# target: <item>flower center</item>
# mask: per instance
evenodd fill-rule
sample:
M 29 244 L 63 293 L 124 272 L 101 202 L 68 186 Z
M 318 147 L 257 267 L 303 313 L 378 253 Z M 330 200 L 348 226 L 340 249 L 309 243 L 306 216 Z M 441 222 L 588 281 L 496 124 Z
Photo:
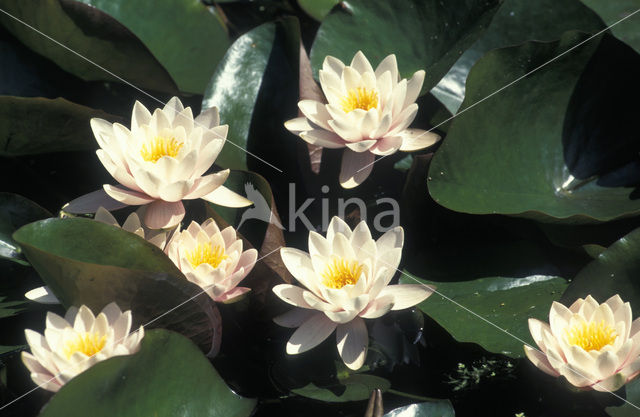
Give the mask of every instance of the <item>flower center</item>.
M 98 333 L 88 333 L 79 334 L 73 339 L 67 341 L 62 351 L 68 360 L 74 353 L 79 352 L 84 354 L 90 357 L 102 350 L 106 342 L 106 335 L 101 335 Z
M 146 161 L 155 163 L 161 158 L 165 156 L 176 157 L 180 150 L 184 144 L 178 141 L 174 138 L 166 138 L 158 136 L 143 145 L 140 151 L 142 158 Z
M 341 103 L 342 108 L 345 113 L 351 112 L 356 109 L 361 109 L 367 111 L 378 106 L 378 95 L 377 90 L 360 87 L 349 90 L 346 96 L 342 98 Z
M 586 351 L 599 350 L 605 346 L 613 344 L 613 343 L 617 337 L 617 332 L 613 327 L 607 324 L 603 320 L 598 323 L 594 322 L 584 323 L 579 324 L 571 328 L 566 331 L 567 339 L 570 345 L 575 345 L 581 347 Z
M 194 250 L 187 254 L 187 258 L 194 268 L 203 263 L 207 263 L 214 268 L 217 268 L 223 260 L 228 258 L 228 254 L 226 256 L 224 247 L 218 246 L 213 246 L 209 243 L 201 243 Z
M 358 281 L 363 270 L 363 266 L 356 261 L 350 261 L 338 258 L 333 260 L 333 262 L 327 265 L 325 270 L 322 275 L 323 279 L 323 284 L 327 287 L 335 289 L 339 289 L 347 285 L 355 285 Z

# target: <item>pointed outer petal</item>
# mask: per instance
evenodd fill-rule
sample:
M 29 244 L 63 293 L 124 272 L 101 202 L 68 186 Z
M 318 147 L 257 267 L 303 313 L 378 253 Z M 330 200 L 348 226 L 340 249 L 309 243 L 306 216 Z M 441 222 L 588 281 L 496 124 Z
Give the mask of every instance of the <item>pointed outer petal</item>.
M 316 294 L 319 294 L 318 284 L 315 279 L 315 272 L 309 254 L 294 248 L 285 247 L 280 249 L 280 255 L 287 269 L 294 277 L 299 282 L 312 292 Z
M 131 122 L 131 129 L 133 133 L 138 130 L 140 126 L 150 124 L 151 118 L 151 114 L 148 110 L 143 104 L 136 100 L 136 101 L 133 107 Z
M 312 130 L 301 132 L 299 136 L 305 141 L 310 144 L 327 148 L 333 149 L 337 149 L 342 148 L 349 145 L 349 143 L 344 141 L 340 136 L 330 131 L 321 129 L 312 129 Z
M 210 129 L 219 125 L 220 123 L 219 111 L 217 107 L 214 106 L 201 112 L 195 119 L 195 125 L 202 127 L 205 129 Z
M 358 124 L 350 122 L 348 117 L 343 117 L 343 119 L 334 119 L 327 121 L 331 129 L 344 140 L 348 142 L 357 142 L 363 140 L 363 135 L 359 128 L 359 122 Z M 357 110 L 351 111 L 353 112 Z
M 394 275 L 395 270 L 391 270 L 383 266 L 379 266 L 375 272 L 375 274 L 370 278 L 371 280 L 366 291 L 370 296 L 371 300 L 377 298 L 380 292 L 388 283 Z
M 336 234 L 331 242 L 330 242 L 332 246 L 331 251 L 333 255 L 341 258 L 350 260 L 355 258 L 355 253 L 350 243 L 349 239 L 343 234 Z
M 385 72 L 388 71 L 390 72 L 392 77 L 392 81 L 397 82 L 398 80 L 398 74 L 397 63 L 395 55 L 391 54 L 384 58 L 377 67 L 375 71 L 376 76 L 379 77 Z
M 379 103 L 378 108 L 381 114 L 387 114 L 391 115 L 391 99 L 394 87 L 398 80 L 392 80 L 392 74 L 389 70 L 376 77 L 377 77 L 376 84 L 378 92 Z
M 51 349 L 47 341 L 43 335 L 30 329 L 25 329 L 25 337 L 28 344 L 30 348 L 32 353 L 41 365 L 48 369 L 53 370 L 57 369 L 55 365 L 51 359 Z
M 414 103 L 410 105 L 401 112 L 395 119 L 387 135 L 397 135 L 407 129 L 416 117 L 418 110 L 418 105 Z
M 160 109 L 156 109 L 153 113 L 150 125 L 151 129 L 155 135 L 160 135 L 166 130 L 171 130 L 171 122 L 173 119 L 174 114 L 171 114 L 174 112 L 168 111 L 166 112 Z M 167 106 L 164 107 L 167 108 Z
M 392 117 L 390 113 L 387 113 L 381 118 L 376 128 L 372 131 L 369 134 L 371 138 L 376 139 L 386 136 L 391 126 L 392 121 Z
M 320 344 L 333 332 L 337 325 L 321 313 L 317 313 L 306 321 L 293 333 L 286 346 L 286 352 L 291 355 L 305 352 Z
M 604 303 L 599 305 L 599 306 L 593 313 L 590 321 L 600 322 L 603 321 L 607 324 L 615 326 L 613 311 L 611 309 L 607 304 Z
M 122 188 L 108 184 L 103 185 L 104 190 L 111 198 L 127 205 L 143 205 L 151 203 L 156 200 L 146 194 L 139 192 Z
M 245 277 L 252 269 L 255 265 L 257 260 L 258 252 L 256 249 L 249 249 L 243 252 L 238 260 L 237 267 L 236 265 L 236 270 L 243 268 Z
M 380 122 L 379 111 L 375 108 L 372 109 L 368 110 L 363 118 L 360 123 L 360 131 L 364 133 L 364 137 L 368 137 L 374 139 L 378 139 L 371 134 L 377 129 Z
M 348 239 L 350 239 L 352 234 L 352 230 L 344 220 L 337 216 L 333 216 L 328 226 L 327 231 L 326 238 L 328 242 L 332 242 L 337 234 L 343 234 Z
M 42 286 L 33 289 L 25 293 L 25 297 L 30 300 L 38 303 L 45 304 L 60 304 L 60 302 L 54 294 L 50 290 L 47 286 Z
M 361 221 L 354 229 L 349 239 L 350 245 L 356 250 L 360 248 L 364 245 L 372 241 L 373 241 L 370 231 L 365 221 Z M 371 257 L 375 257 L 376 252 L 368 254 Z
M 125 221 L 122 226 L 122 230 L 123 229 L 130 232 L 135 233 L 142 228 L 142 225 L 139 216 L 134 212 L 129 215 Z M 142 232 L 142 237 L 144 237 L 144 232 Z
M 326 56 L 325 60 L 324 58 L 322 69 L 328 72 L 330 71 L 335 73 L 336 75 L 340 76 L 346 65 L 340 60 L 332 56 Z
M 419 95 L 424 81 L 425 75 L 425 70 L 419 70 L 413 74 L 412 78 L 407 82 L 407 90 L 403 107 L 406 107 L 415 102 Z
M 607 392 L 611 393 L 616 391 L 622 387 L 626 382 L 625 376 L 621 373 L 616 373 L 608 376 L 604 379 L 593 384 L 591 387 L 593 390 L 601 392 Z
M 78 308 L 74 306 L 70 306 L 65 314 L 64 318 L 69 324 L 70 322 L 70 327 L 73 324 L 78 313 Z
M 23 351 L 21 354 L 22 361 L 27 368 L 31 373 L 49 374 L 49 378 L 53 377 L 50 371 L 46 368 L 38 361 L 36 357 L 31 354 L 27 352 Z
M 376 242 L 376 245 L 379 253 L 382 253 L 387 250 L 393 248 L 402 248 L 404 241 L 404 231 L 401 226 L 397 226 L 385 232 Z
M 633 362 L 623 368 L 620 372 L 621 373 L 625 376 L 627 382 L 636 377 L 640 374 L 640 358 L 636 358 Z
M 165 105 L 161 111 L 166 118 L 172 123 L 174 119 L 177 114 L 184 110 L 184 107 L 178 97 L 172 97 Z M 158 112 L 158 110 L 155 111 Z
M 375 157 L 375 155 L 369 152 L 364 152 L 360 153 L 354 152 L 350 149 L 346 149 L 343 154 L 340 174 L 339 179 L 341 186 L 348 189 L 353 188 L 361 184 L 368 177 L 372 170 Z
M 377 142 L 376 140 L 361 140 L 363 141 L 353 142 L 349 142 L 345 143 L 345 146 L 349 148 L 351 150 L 358 153 L 362 153 L 367 151 L 375 146 Z
M 173 202 L 168 202 L 157 200 L 147 206 L 144 216 L 144 222 L 145 226 L 151 229 L 168 229 L 176 226 L 181 222 L 185 215 L 185 209 L 183 204 L 181 201 Z
M 441 137 L 435 133 L 420 129 L 416 129 L 410 128 L 398 133 L 398 134 L 402 139 L 402 144 L 399 151 L 410 152 L 423 149 L 433 145 L 439 141 Z
M 253 202 L 222 185 L 213 191 L 201 197 L 203 199 L 218 205 L 235 208 L 240 207 L 245 207 L 249 206 L 253 204 Z
M 107 335 L 110 328 L 107 318 L 105 314 L 100 313 L 96 317 L 94 322 L 90 330 L 91 333 L 97 333 L 101 335 Z
M 573 313 L 577 313 L 582 314 L 580 312 L 583 307 L 584 303 L 585 305 L 585 300 L 581 298 L 579 298 L 567 308 Z M 597 301 L 593 307 L 594 310 L 598 305 Z M 591 298 L 594 302 L 593 298 Z M 589 315 L 591 314 L 590 312 Z
M 90 309 L 87 306 L 83 305 L 79 308 L 73 324 L 73 329 L 78 332 L 89 332 L 91 329 L 95 320 L 95 317 Z
M 565 364 L 559 372 L 567 379 L 569 383 L 577 387 L 588 387 L 599 381 L 594 376 L 577 367 L 573 367 L 569 364 Z
M 391 105 L 390 110 L 395 122 L 392 126 L 392 129 L 402 118 L 402 114 L 405 109 L 403 105 L 405 100 L 407 89 L 407 83 L 406 79 L 402 79 L 395 87 L 392 94 L 390 102 Z
M 102 207 L 99 207 L 97 211 L 95 213 L 94 220 L 99 222 L 118 227 L 120 227 L 120 226 L 117 221 L 109 211 Z
M 403 284 L 399 285 L 395 285 L 387 286 L 380 291 L 379 297 L 384 297 L 388 295 L 392 296 L 394 301 L 392 310 L 399 310 L 411 307 L 421 302 L 433 294 L 435 287 L 416 284 Z
M 225 144 L 226 140 L 222 139 L 215 139 L 203 147 L 197 155 L 197 160 L 195 165 L 190 175 L 191 178 L 199 177 L 203 174 L 212 166 L 219 154 Z
M 549 322 L 552 334 L 555 338 L 560 339 L 564 337 L 564 332 L 565 328 L 569 325 L 570 320 L 573 314 L 567 307 L 560 303 L 554 301 L 552 304 L 549 315 Z
M 352 89 L 355 89 L 362 86 L 361 81 L 361 74 L 356 70 L 350 66 L 346 66 L 343 71 L 341 79 L 345 90 L 348 91 Z
M 389 295 L 383 297 L 379 297 L 369 303 L 367 307 L 361 311 L 358 315 L 363 318 L 374 319 L 378 318 L 382 316 L 392 309 L 393 305 L 393 297 Z
M 327 121 L 332 118 L 328 112 L 324 103 L 319 102 L 314 100 L 302 100 L 298 103 L 298 107 L 303 114 L 313 123 L 325 129 L 330 130 L 330 127 Z
M 615 313 L 617 309 L 621 307 L 624 303 L 620 296 L 616 294 L 605 301 L 606 304 L 608 304 L 612 311 Z
M 640 317 L 638 318 L 636 318 L 631 324 L 631 329 L 630 333 L 631 337 L 633 337 L 637 335 L 640 337 Z
M 112 325 L 114 333 L 114 341 L 117 343 L 122 343 L 129 333 L 132 323 L 132 316 L 131 311 L 126 311 L 119 316 L 113 323 Z
M 206 196 L 210 195 L 220 188 L 223 188 L 223 184 L 226 180 L 229 174 L 229 169 L 197 178 L 193 183 L 191 190 L 182 199 L 191 199 L 202 198 L 211 201 L 206 198 Z
M 319 312 L 307 309 L 295 308 L 279 316 L 273 318 L 273 321 L 277 324 L 283 327 L 292 328 L 296 328 L 302 325 L 306 321 Z
M 595 364 L 600 380 L 608 377 L 615 373 L 618 369 L 620 363 L 618 356 L 614 353 L 610 351 L 605 351 L 600 353 L 597 358 Z
M 174 119 L 172 120 L 172 124 L 174 128 L 180 126 L 184 128 L 186 134 L 189 135 L 194 128 L 194 123 L 193 114 L 191 108 L 187 107 L 175 115 Z
M 315 231 L 310 231 L 308 239 L 309 255 L 314 255 L 318 254 L 324 257 L 330 257 L 331 253 L 331 245 L 329 241 Z
M 303 292 L 306 291 L 299 287 L 293 285 L 287 284 L 280 284 L 273 287 L 273 291 L 279 298 L 288 303 L 294 306 L 309 309 L 313 308 L 304 300 Z
M 215 298 L 214 301 L 219 302 L 225 302 L 231 300 L 240 296 L 250 291 L 251 291 L 251 289 L 246 287 L 236 287 L 232 289 Z
M 123 313 L 115 302 L 111 302 L 106 306 L 102 309 L 101 314 L 103 312 L 107 319 L 110 326 L 113 326 L 114 324 L 120 317 Z M 129 314 L 130 316 L 130 311 Z
M 62 317 L 52 312 L 47 312 L 45 321 L 46 325 L 46 329 L 52 329 L 60 332 L 68 328 L 72 327 L 70 323 Z
M 354 319 L 360 312 L 356 310 L 346 310 L 344 311 L 336 311 L 338 312 L 325 311 L 324 314 L 332 321 L 336 323 L 341 324 L 347 323 Z
M 342 310 L 342 307 L 330 304 L 322 300 L 314 294 L 308 291 L 303 291 L 303 298 L 308 305 L 313 309 L 321 311 L 334 311 L 334 312 Z
M 402 248 L 387 248 L 383 250 L 378 249 L 378 256 L 376 262 L 376 267 L 384 267 L 388 269 L 387 274 L 385 278 L 385 285 L 387 285 L 393 276 L 394 276 L 401 259 L 402 253 Z
M 527 357 L 536 367 L 544 372 L 549 375 L 558 377 L 560 375 L 551 365 L 548 360 L 546 355 L 543 353 L 530 347 L 525 345 L 524 347 L 525 353 Z
M 121 184 L 129 188 L 135 189 L 139 189 L 132 175 L 127 171 L 126 167 L 118 165 L 111 158 L 103 149 L 99 149 L 95 152 L 98 158 L 105 168 L 113 178 Z
M 537 319 L 529 318 L 528 323 L 529 329 L 532 337 L 535 342 L 542 351 L 546 351 L 547 348 L 544 342 L 543 337 L 543 329 L 550 333 L 551 332 L 550 328 L 548 324 Z
M 341 73 L 337 75 L 334 71 L 329 71 L 319 70 L 318 74 L 321 87 L 326 98 L 328 102 L 336 105 L 340 105 L 341 97 L 342 99 L 344 89 L 342 84 L 341 77 Z
M 285 128 L 291 132 L 297 135 L 302 132 L 309 131 L 315 129 L 310 123 L 306 117 L 298 117 L 293 119 L 289 120 L 284 123 Z
M 116 200 L 108 195 L 104 189 L 100 189 L 77 198 L 66 204 L 62 209 L 64 211 L 70 213 L 80 214 L 95 213 L 101 206 L 108 210 L 116 210 L 127 206 L 128 204 Z
M 357 317 L 351 321 L 337 326 L 336 331 L 337 348 L 344 363 L 351 369 L 356 370 L 362 367 L 366 358 L 369 343 L 367 327 L 363 319 Z
M 90 125 L 97 142 L 101 148 L 105 149 L 108 153 L 120 156 L 121 152 L 116 141 L 113 128 L 113 124 L 103 119 L 97 118 L 92 118 L 90 121 Z
M 360 51 L 358 51 L 353 58 L 350 64 L 350 66 L 360 73 L 362 74 L 366 72 L 374 73 L 374 70 L 370 63 L 364 54 Z
M 399 150 L 403 143 L 403 138 L 400 136 L 388 136 L 378 140 L 375 145 L 371 147 L 370 152 L 376 155 L 389 155 L 394 153 Z
M 377 91 L 377 79 L 374 73 L 372 72 L 366 72 L 361 74 L 362 76 L 361 80 L 364 87 L 369 89 L 373 89 Z M 379 101 L 379 95 L 378 97 L 378 103 Z

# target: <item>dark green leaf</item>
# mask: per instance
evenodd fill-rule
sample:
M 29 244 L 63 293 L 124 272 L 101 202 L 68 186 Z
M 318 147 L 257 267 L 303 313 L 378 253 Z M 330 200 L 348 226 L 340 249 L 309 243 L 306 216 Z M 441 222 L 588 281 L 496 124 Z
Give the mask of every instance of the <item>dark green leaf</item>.
M 0 258 L 4 258 L 15 261 L 22 264 L 26 264 L 22 257 L 20 248 L 15 241 L 11 238 L 12 233 L 25 224 L 41 219 L 51 217 L 51 213 L 30 200 L 16 194 L 8 193 L 0 193 Z
M 124 310 L 131 309 L 136 324 L 145 324 L 153 320 L 153 326 L 173 329 L 192 338 L 207 350 L 213 353 L 218 349 L 220 337 L 220 317 L 215 306 L 199 286 L 188 281 L 165 254 L 160 249 L 134 234 L 113 226 L 82 218 L 43 220 L 24 226 L 14 233 L 13 237 L 21 246 L 28 260 L 64 306 L 85 304 L 94 311 L 99 311 L 108 303 L 114 301 Z
M 24 310 L 25 301 L 5 301 L 6 297 L 0 297 L 0 319 L 15 316 L 20 312 Z
M 427 72 L 422 92 L 430 90 L 450 68 L 462 53 L 466 49 L 477 39 L 489 23 L 499 4 L 498 0 L 450 0 L 446 2 L 435 0 L 354 0 L 343 3 L 343 7 L 336 7 L 323 21 L 319 29 L 311 51 L 311 62 L 316 74 L 326 56 L 330 55 L 349 63 L 358 50 L 362 50 L 374 67 L 388 54 L 396 54 L 400 73 L 406 78 L 421 68 Z
M 114 19 L 99 10 L 71 0 L 41 0 L 36 7 L 31 3 L 18 0 L 3 1 L 3 10 L 7 13 L 37 29 L 40 33 L 4 13 L 0 14 L 0 22 L 23 43 L 38 53 L 50 59 L 65 70 L 85 80 L 115 80 L 107 71 L 139 87 L 172 93 L 178 91 L 172 79 L 145 46 L 130 32 Z M 43 33 L 76 53 L 76 54 L 46 38 Z M 166 36 L 159 36 L 160 39 L 166 40 Z
M 640 53 L 640 34 L 637 29 L 638 22 L 640 22 L 640 1 L 636 0 L 619 0 L 602 2 L 597 0 L 580 0 L 586 5 L 594 11 L 603 19 L 607 26 L 612 25 L 635 12 L 639 12 L 611 28 L 611 32 L 619 39 L 623 41 Z
M 305 12 L 318 21 L 322 21 L 331 10 L 334 6 L 341 2 L 339 0 L 298 0 L 299 5 Z
M 634 405 L 640 404 L 640 379 L 637 378 L 628 384 L 624 388 L 625 393 L 624 398 L 631 404 L 625 404 L 615 407 L 607 407 L 606 410 L 607 414 L 611 417 L 634 417 L 638 415 L 638 408 Z
M 426 402 L 413 404 L 395 409 L 384 415 L 383 417 L 455 417 L 455 412 L 451 403 L 448 399 L 436 402 Z
M 250 417 L 257 401 L 238 396 L 231 390 L 202 353 L 187 339 L 177 334 L 164 330 L 146 331 L 139 351 L 132 355 L 117 357 L 98 363 L 69 382 L 54 396 L 41 413 L 39 417 L 66 417 L 70 415 L 100 417 L 104 416 L 135 417 L 141 416 L 168 417 L 181 416 Z
M 212 74 L 229 45 L 226 29 L 214 8 L 205 6 L 202 2 L 190 0 L 78 0 L 84 3 L 94 6 L 116 19 L 140 39 L 164 66 L 176 82 L 181 91 L 199 94 L 203 93 Z
M 383 392 L 390 388 L 390 382 L 383 378 L 374 375 L 354 374 L 340 380 L 340 384 L 333 387 L 319 387 L 312 383 L 302 388 L 292 390 L 293 393 L 306 397 L 327 402 L 341 402 L 367 400 L 371 394 L 371 391 L 377 388 L 381 389 Z M 336 394 L 335 389 L 342 391 L 340 394 Z
M 568 284 L 563 278 L 537 275 L 522 278 L 491 277 L 459 282 L 435 282 L 415 278 L 421 283 L 435 285 L 438 292 L 450 299 L 434 294 L 418 305 L 421 310 L 435 320 L 459 341 L 477 343 L 490 352 L 499 353 L 515 358 L 524 356 L 523 341 L 533 344 L 528 327 L 528 318 L 536 318 L 547 321 L 550 307 L 553 301 L 558 300 Z M 399 281 L 406 284 L 416 284 L 415 280 L 405 275 Z M 496 325 L 505 331 L 499 330 Z
M 640 203 L 631 185 L 639 183 L 637 154 L 640 150 L 640 143 L 629 128 L 637 117 L 634 106 L 613 105 L 618 94 L 608 87 L 613 84 L 624 86 L 632 98 L 640 93 L 640 84 L 636 75 L 640 69 L 640 56 L 613 37 L 606 35 L 571 51 L 454 119 L 446 139 L 436 153 L 429 169 L 429 192 L 438 203 L 452 210 L 475 214 L 510 214 L 550 221 L 561 220 L 572 223 L 604 221 L 640 213 Z M 463 109 L 488 96 L 586 39 L 586 34 L 566 33 L 560 41 L 549 43 L 530 42 L 520 46 L 490 51 L 475 65 L 469 76 Z

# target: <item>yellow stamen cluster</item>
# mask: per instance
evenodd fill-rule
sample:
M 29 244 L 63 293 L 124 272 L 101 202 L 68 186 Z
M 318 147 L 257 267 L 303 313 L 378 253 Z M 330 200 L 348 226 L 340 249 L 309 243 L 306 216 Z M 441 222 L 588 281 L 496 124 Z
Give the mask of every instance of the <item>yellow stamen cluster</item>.
M 203 263 L 207 263 L 214 268 L 217 268 L 223 260 L 228 258 L 228 255 L 225 255 L 225 248 L 217 245 L 213 246 L 209 243 L 200 243 L 194 250 L 187 254 L 187 258 L 188 260 L 194 268 Z
M 611 326 L 607 324 L 603 320 L 598 323 L 594 322 L 582 323 L 574 326 L 566 331 L 567 340 L 570 345 L 575 345 L 581 347 L 586 351 L 599 350 L 605 346 L 613 344 L 617 336 L 616 330 Z
M 344 112 L 348 113 L 356 109 L 361 109 L 367 111 L 373 108 L 378 108 L 378 95 L 377 90 L 360 87 L 349 90 L 346 96 L 341 99 L 341 106 Z
M 158 136 L 143 145 L 140 151 L 142 158 L 146 161 L 156 163 L 161 158 L 165 156 L 176 157 L 184 144 L 173 138 L 166 138 Z
M 337 258 L 332 263 L 328 264 L 322 276 L 323 278 L 323 284 L 327 287 L 335 289 L 339 289 L 347 285 L 355 285 L 358 281 L 363 270 L 363 266 L 356 261 L 350 261 Z
M 79 334 L 76 338 L 67 341 L 63 349 L 63 353 L 69 360 L 74 353 L 79 352 L 91 357 L 102 350 L 106 343 L 106 335 L 101 335 L 97 333 L 88 333 Z

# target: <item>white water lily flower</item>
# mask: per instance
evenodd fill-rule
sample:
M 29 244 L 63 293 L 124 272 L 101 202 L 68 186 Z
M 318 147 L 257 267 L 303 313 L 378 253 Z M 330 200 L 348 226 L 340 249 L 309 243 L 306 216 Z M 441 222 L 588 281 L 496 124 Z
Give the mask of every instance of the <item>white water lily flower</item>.
M 174 234 L 166 249 L 169 257 L 186 277 L 190 281 L 202 287 L 214 301 L 221 302 L 230 300 L 248 292 L 250 288 L 237 286 L 253 268 L 257 259 L 257 250 L 249 249 L 243 252 L 243 242 L 236 237 L 236 231 L 230 226 L 221 231 L 213 219 L 208 219 L 201 225 L 193 221 L 187 229 Z
M 63 318 L 51 312 L 47 312 L 44 336 L 28 328 L 24 331 L 32 353 L 22 352 L 22 360 L 31 373 L 32 380 L 46 390 L 56 392 L 67 382 L 96 363 L 114 356 L 133 354 L 138 351 L 140 343 L 145 334 L 142 325 L 138 331 L 129 334 L 132 322 L 131 312 L 127 311 L 123 313 L 115 303 L 110 303 L 95 317 L 90 309 L 84 305 L 79 308 L 71 307 Z
M 281 248 L 281 255 L 286 267 L 304 287 L 286 284 L 277 285 L 272 289 L 278 297 L 298 308 L 273 319 L 277 324 L 287 327 L 297 328 L 287 343 L 287 353 L 294 354 L 305 352 L 321 343 L 335 330 L 339 354 L 346 365 L 352 369 L 359 369 L 364 363 L 368 347 L 368 332 L 364 320 L 378 318 L 390 311 L 403 309 L 416 305 L 432 294 L 433 288 L 423 285 L 388 285 L 393 276 L 400 261 L 404 237 L 403 229 L 399 226 L 388 231 L 376 241 L 372 239 L 367 223 L 363 221 L 352 231 L 346 223 L 338 217 L 334 217 L 329 224 L 326 238 L 311 230 L 309 236 L 309 253 L 292 248 Z
M 335 57 L 327 56 L 319 73 L 320 84 L 328 103 L 323 103 L 312 100 L 302 100 L 297 105 L 305 117 L 294 118 L 285 123 L 286 128 L 311 144 L 328 148 L 348 148 L 343 152 L 340 181 L 344 188 L 354 188 L 369 176 L 376 155 L 389 155 L 399 151 L 415 151 L 432 145 L 440 139 L 437 134 L 418 129 L 408 128 L 416 116 L 419 107 L 415 102 L 420 93 L 425 75 L 423 70 L 415 72 L 410 80 L 400 79 L 395 55 L 389 55 L 374 69 L 362 52 L 358 51 L 348 66 Z
M 229 169 L 202 176 L 212 165 L 224 145 L 228 129 L 227 125 L 220 126 L 218 110 L 215 106 L 206 110 L 194 119 L 190 107 L 185 108 L 176 96 L 161 109 L 156 109 L 153 115 L 138 101 L 134 104 L 130 130 L 118 123 L 112 123 L 96 118 L 91 119 L 91 126 L 100 148 L 97 152 L 99 159 L 108 171 L 123 187 L 104 184 L 104 191 L 112 198 L 125 205 L 147 205 L 143 220 L 147 227 L 154 229 L 175 227 L 184 217 L 185 211 L 182 200 L 202 198 L 217 204 L 232 207 L 250 206 L 250 201 L 222 185 L 229 174 Z
M 615 295 L 600 305 L 590 294 L 586 299 L 579 298 L 568 308 L 558 302 L 554 302 L 550 311 L 548 324 L 533 318 L 529 319 L 529 328 L 533 338 L 539 347 L 539 351 L 528 346 L 524 347 L 526 355 L 539 369 L 552 376 L 564 376 L 572 385 L 585 389 L 593 389 L 599 391 L 616 391 L 640 373 L 640 319 L 632 321 L 631 304 L 623 302 L 619 295 Z

